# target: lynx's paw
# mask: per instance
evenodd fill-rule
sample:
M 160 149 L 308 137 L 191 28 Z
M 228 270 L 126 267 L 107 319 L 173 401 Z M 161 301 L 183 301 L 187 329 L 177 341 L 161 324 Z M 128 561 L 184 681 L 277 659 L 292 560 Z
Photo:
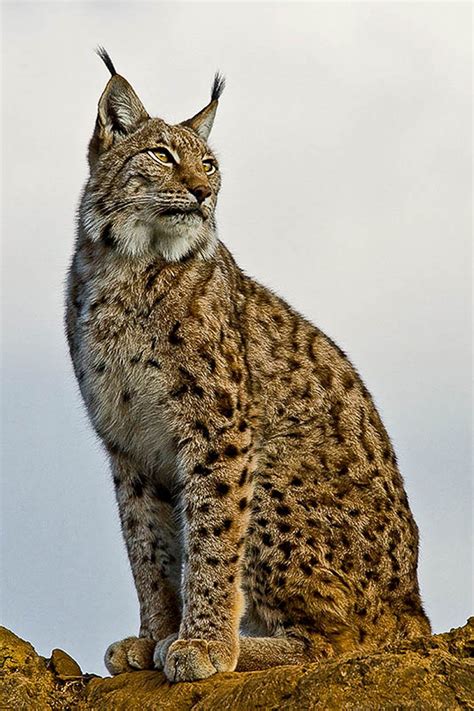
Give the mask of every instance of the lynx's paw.
M 235 669 L 238 655 L 222 642 L 218 641 L 199 639 L 177 639 L 169 647 L 164 666 L 164 672 L 169 681 L 175 682 L 188 681 L 193 681 L 206 678 L 218 672 L 231 671 Z
M 114 643 L 109 646 L 106 651 L 104 661 L 109 672 L 113 675 L 136 670 L 154 669 L 153 655 L 156 644 L 154 640 L 144 638 L 130 637 Z

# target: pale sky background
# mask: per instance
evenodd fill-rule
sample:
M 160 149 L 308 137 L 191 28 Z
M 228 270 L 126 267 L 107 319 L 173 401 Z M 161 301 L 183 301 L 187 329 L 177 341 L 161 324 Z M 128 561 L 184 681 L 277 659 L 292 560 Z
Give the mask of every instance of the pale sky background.
M 421 537 L 420 579 L 423 598 L 435 632 L 461 625 L 472 612 L 470 231 L 471 225 L 470 3 L 266 3 L 14 2 L 3 4 L 3 447 L 3 561 L 1 621 L 47 656 L 54 647 L 65 648 L 88 672 L 103 673 L 102 654 L 110 642 L 137 632 L 138 606 L 121 536 L 111 482 L 104 455 L 89 426 L 72 375 L 62 326 L 63 284 L 73 245 L 75 210 L 87 174 L 86 149 L 94 124 L 97 101 L 109 74 L 92 50 L 98 42 L 108 49 L 118 69 L 132 83 L 150 113 L 177 123 L 207 104 L 213 72 L 221 68 L 228 80 L 211 139 L 222 163 L 223 183 L 218 213 L 221 237 L 247 272 L 273 288 L 337 341 L 349 354 L 372 393 L 394 442 Z

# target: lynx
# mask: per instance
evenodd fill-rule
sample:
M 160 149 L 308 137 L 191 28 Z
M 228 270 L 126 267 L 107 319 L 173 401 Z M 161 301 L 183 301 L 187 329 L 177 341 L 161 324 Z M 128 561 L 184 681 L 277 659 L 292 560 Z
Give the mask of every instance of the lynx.
M 218 160 L 207 142 L 225 81 L 216 75 L 209 104 L 191 118 L 175 126 L 149 116 L 131 85 L 117 73 L 107 52 L 98 50 L 111 75 L 98 104 L 98 116 L 89 148 L 90 175 L 80 203 L 77 237 L 67 288 L 66 327 L 73 367 L 91 423 L 109 455 L 123 532 L 140 605 L 140 633 L 109 646 L 105 660 L 111 674 L 150 667 L 162 670 L 170 681 L 193 681 L 222 671 L 262 669 L 284 664 L 302 664 L 345 653 L 377 649 L 401 639 L 428 634 L 431 629 L 420 600 L 417 576 L 418 536 L 392 446 L 368 390 L 342 350 L 278 296 L 243 273 L 216 234 L 215 209 L 221 181 Z

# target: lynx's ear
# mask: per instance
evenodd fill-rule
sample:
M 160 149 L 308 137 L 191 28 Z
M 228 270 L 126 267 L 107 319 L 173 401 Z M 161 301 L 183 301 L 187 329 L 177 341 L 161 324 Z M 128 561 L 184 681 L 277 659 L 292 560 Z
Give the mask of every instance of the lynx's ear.
M 190 119 L 182 122 L 182 125 L 187 126 L 194 130 L 203 140 L 207 140 L 212 128 L 218 104 L 218 101 L 225 87 L 225 79 L 218 71 L 214 78 L 211 95 L 211 100 L 207 106 Z
M 92 166 L 102 152 L 107 150 L 117 141 L 136 130 L 149 116 L 137 95 L 127 80 L 117 73 L 107 51 L 99 46 L 97 53 L 103 60 L 112 75 L 99 100 L 97 118 L 94 133 L 89 146 L 89 161 Z

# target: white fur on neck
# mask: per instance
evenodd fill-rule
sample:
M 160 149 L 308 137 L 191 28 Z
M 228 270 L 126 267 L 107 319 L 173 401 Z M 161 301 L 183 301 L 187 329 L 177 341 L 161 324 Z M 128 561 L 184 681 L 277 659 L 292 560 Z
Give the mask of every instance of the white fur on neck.
M 183 219 L 175 218 L 160 220 L 159 224 L 154 226 L 153 241 L 151 247 L 153 251 L 159 254 L 168 261 L 179 261 L 193 250 L 204 259 L 211 257 L 214 252 L 217 242 L 215 232 L 204 226 L 199 218 L 191 216 Z
M 217 236 L 214 229 L 201 225 L 173 224 L 160 224 L 159 228 L 146 222 L 134 218 L 130 218 L 121 224 L 112 226 L 112 234 L 118 251 L 125 255 L 136 258 L 152 253 L 162 256 L 167 262 L 179 261 L 193 250 L 197 256 L 205 260 L 213 257 L 217 244 Z M 83 223 L 86 232 L 93 241 L 100 241 L 103 226 L 95 221 L 85 219 Z

